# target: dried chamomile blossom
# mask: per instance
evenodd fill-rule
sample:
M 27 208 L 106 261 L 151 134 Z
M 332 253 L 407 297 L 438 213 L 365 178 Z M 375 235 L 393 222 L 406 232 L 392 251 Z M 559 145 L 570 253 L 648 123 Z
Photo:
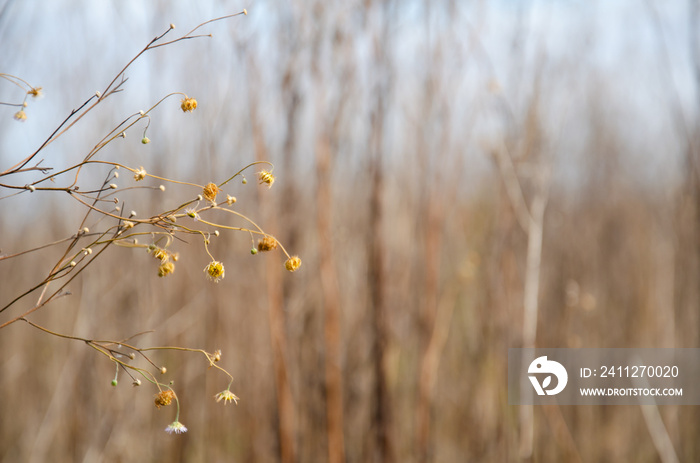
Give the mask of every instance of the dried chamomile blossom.
M 285 267 L 288 271 L 293 272 L 297 270 L 301 265 L 301 259 L 297 256 L 291 256 L 285 263 Z
M 269 189 L 272 185 L 274 183 L 275 179 L 274 175 L 270 172 L 265 170 L 263 170 L 258 173 L 259 183 L 262 184 L 267 184 Z
M 240 399 L 228 389 L 218 393 L 214 396 L 216 400 L 217 403 L 223 400 L 224 404 L 226 404 L 230 402 L 238 403 L 236 402 Z
M 203 192 L 203 197 L 207 200 L 211 202 L 215 202 L 217 194 L 221 191 L 215 183 L 209 183 L 204 187 Z
M 187 97 L 185 97 L 181 102 L 181 108 L 183 112 L 190 112 L 194 111 L 197 107 L 197 100 L 193 98 Z
M 41 96 L 42 96 L 42 87 L 33 87 L 26 93 L 34 98 L 37 98 Z
M 174 262 L 166 261 L 161 263 L 158 269 L 158 276 L 160 277 L 164 277 L 169 275 L 173 273 L 175 268 Z
M 218 261 L 212 261 L 205 267 L 204 271 L 207 275 L 207 278 L 217 283 L 219 280 L 223 279 L 225 275 L 225 271 L 224 267 L 222 263 Z
M 258 251 L 264 252 L 274 250 L 277 246 L 277 240 L 271 236 L 267 235 L 258 242 L 257 247 Z
M 160 409 L 162 405 L 163 406 L 167 406 L 171 404 L 172 400 L 176 398 L 174 391 L 168 389 L 158 393 L 154 397 L 154 401 L 156 408 Z
M 155 245 L 152 244 L 147 247 L 147 252 L 151 254 L 157 259 L 161 260 L 161 262 L 165 262 L 165 261 L 169 260 L 169 255 L 167 251 Z

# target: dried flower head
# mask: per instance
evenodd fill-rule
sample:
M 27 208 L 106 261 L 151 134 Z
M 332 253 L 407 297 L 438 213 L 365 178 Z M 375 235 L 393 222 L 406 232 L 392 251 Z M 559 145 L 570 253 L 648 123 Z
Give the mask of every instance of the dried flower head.
M 236 405 L 239 398 L 229 390 L 228 389 L 218 393 L 214 396 L 216 400 L 217 403 L 223 400 L 225 405 L 226 404 L 230 402 L 234 402 Z
M 181 423 L 178 421 L 174 421 L 174 422 L 167 426 L 165 430 L 167 432 L 170 434 L 174 433 L 178 434 L 187 432 L 187 428 Z
M 207 200 L 213 202 L 215 202 L 217 194 L 221 191 L 215 183 L 209 183 L 204 187 L 203 192 L 203 197 Z
M 153 244 L 152 244 L 147 247 L 147 252 L 151 254 L 157 259 L 161 260 L 161 262 L 165 262 L 169 259 L 169 255 L 167 251 Z
M 288 271 L 293 272 L 297 270 L 301 265 L 301 259 L 297 256 L 291 256 L 285 263 L 285 267 Z
M 138 170 L 134 172 L 134 180 L 137 181 L 143 180 L 146 177 L 147 173 L 143 167 L 141 165 Z
M 236 203 L 237 200 L 236 197 L 235 197 L 228 195 L 227 196 L 226 201 L 229 206 L 235 203 Z
M 31 97 L 37 98 L 41 96 L 42 94 L 42 87 L 32 87 L 27 93 L 27 94 L 33 96 Z
M 24 110 L 23 109 L 14 114 L 14 119 L 20 121 L 25 121 L 27 118 L 27 116 Z
M 163 261 L 160 265 L 158 269 L 158 276 L 160 277 L 164 277 L 169 275 L 173 273 L 175 268 L 175 266 L 173 262 L 167 261 Z
M 273 237 L 269 235 L 265 235 L 258 243 L 257 247 L 259 251 L 264 252 L 273 250 L 277 248 L 277 240 Z
M 269 189 L 272 185 L 274 183 L 275 179 L 274 175 L 270 172 L 265 170 L 263 170 L 258 173 L 260 184 L 267 184 Z
M 167 406 L 171 404 L 172 400 L 176 398 L 174 391 L 169 389 L 160 392 L 154 396 L 154 401 L 156 408 L 160 409 L 162 405 L 163 406 Z
M 205 267 L 204 271 L 207 275 L 207 278 L 217 283 L 219 280 L 223 279 L 225 275 L 225 271 L 224 267 L 222 263 L 218 261 L 212 261 Z
M 221 360 L 222 353 L 221 350 L 217 350 L 213 353 L 212 357 L 213 362 L 217 362 Z
M 193 98 L 185 97 L 181 102 L 181 108 L 183 112 L 190 112 L 194 111 L 197 107 L 197 100 Z

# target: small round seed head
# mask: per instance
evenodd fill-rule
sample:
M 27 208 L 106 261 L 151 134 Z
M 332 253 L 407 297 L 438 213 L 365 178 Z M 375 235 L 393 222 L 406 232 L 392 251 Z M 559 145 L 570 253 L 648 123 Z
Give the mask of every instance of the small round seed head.
M 252 255 L 254 255 L 258 253 L 258 250 L 255 248 L 251 248 L 251 251 L 250 251 Z
M 147 137 L 144 136 L 141 141 L 142 144 L 146 144 L 150 143 L 151 140 Z
M 167 371 L 167 369 L 164 365 L 162 368 L 161 366 L 160 372 L 161 374 L 165 374 Z
M 197 100 L 193 98 L 187 97 L 185 97 L 181 102 L 181 108 L 183 112 L 190 112 L 194 111 L 197 107 Z
M 216 350 L 213 355 L 212 357 L 214 362 L 217 362 L 221 360 L 222 353 L 221 350 Z
M 165 189 L 166 189 L 164 185 L 160 185 L 159 188 L 160 191 L 165 191 Z
M 300 268 L 301 264 L 301 259 L 297 256 L 291 256 L 285 263 L 285 267 L 288 271 L 293 272 L 294 272 Z
M 271 236 L 267 235 L 259 241 L 257 247 L 258 251 L 264 252 L 274 250 L 277 246 L 277 240 Z
M 229 206 L 235 204 L 237 200 L 236 197 L 228 195 L 227 196 L 226 201 Z
M 136 387 L 141 385 L 141 383 L 140 379 L 136 379 L 132 382 L 132 386 Z
M 162 406 L 166 406 L 170 405 L 175 397 L 175 393 L 172 390 L 168 389 L 158 393 L 154 397 L 154 401 L 156 408 L 160 409 Z
M 14 119 L 20 121 L 25 121 L 27 118 L 27 116 L 24 110 L 25 109 L 23 109 L 14 114 Z
M 215 202 L 217 194 L 221 191 L 218 186 L 214 183 L 209 183 L 204 187 L 203 192 L 203 197 L 207 200 L 211 202 Z

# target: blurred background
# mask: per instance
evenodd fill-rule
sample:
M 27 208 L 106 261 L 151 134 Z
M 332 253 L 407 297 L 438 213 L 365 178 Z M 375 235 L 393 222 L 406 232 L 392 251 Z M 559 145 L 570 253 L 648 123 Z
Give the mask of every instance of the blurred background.
M 285 462 L 641 461 L 697 461 L 700 457 L 700 415 L 695 407 L 659 406 L 661 427 L 637 406 L 510 406 L 507 395 L 507 352 L 514 347 L 698 347 L 700 280 L 700 3 L 696 1 L 349 1 L 51 2 L 0 0 L 0 69 L 44 88 L 43 98 L 29 101 L 26 122 L 11 119 L 17 108 L 0 106 L 0 171 L 35 151 L 68 114 L 108 83 L 149 41 L 175 24 L 168 37 L 177 38 L 206 20 L 248 9 L 247 15 L 209 24 L 197 31 L 214 37 L 188 40 L 147 52 L 127 70 L 123 91 L 110 97 L 42 153 L 43 165 L 59 170 L 79 162 L 102 137 L 130 115 L 147 109 L 170 92 L 183 92 L 199 100 L 196 112 L 183 115 L 177 98 L 168 99 L 153 112 L 145 146 L 141 124 L 100 152 L 98 158 L 144 168 L 151 174 L 197 183 L 221 182 L 252 161 L 274 162 L 275 186 L 258 186 L 253 170 L 223 189 L 238 199 L 234 209 L 248 216 L 304 260 L 299 272 L 285 272 L 282 252 L 250 255 L 250 235 L 225 231 L 209 245 L 211 253 L 227 267 L 224 281 L 206 282 L 202 270 L 210 260 L 195 237 L 171 246 L 181 256 L 174 275 L 158 279 L 155 260 L 141 249 L 112 247 L 68 287 L 72 293 L 30 316 L 31 320 L 58 332 L 97 339 L 122 339 L 145 330 L 156 330 L 131 341 L 139 346 L 172 345 L 223 351 L 221 365 L 232 373 L 240 404 L 224 406 L 212 399 L 228 382 L 198 354 L 168 351 L 151 355 L 174 383 L 187 433 L 177 436 L 162 432 L 173 419 L 173 406 L 155 410 L 152 386 L 133 387 L 124 373 L 113 388 L 114 365 L 82 343 L 49 336 L 20 321 L 0 330 L 0 462 L 84 461 Z M 0 199 L 0 253 L 11 255 L 76 233 L 85 209 L 65 194 L 37 192 Z M 63 252 L 61 245 L 0 262 L 0 307 L 43 279 Z M 119 197 L 142 218 L 179 205 L 200 193 L 196 188 L 167 185 L 166 191 L 129 190 Z M 101 183 L 108 170 L 94 167 L 80 174 L 81 190 Z M 36 294 L 0 314 L 0 324 L 32 307 Z M 21 102 L 23 95 L 10 83 L 0 81 L 0 101 Z M 22 185 L 39 177 L 36 171 L 11 180 Z M 135 186 L 124 172 L 119 186 Z

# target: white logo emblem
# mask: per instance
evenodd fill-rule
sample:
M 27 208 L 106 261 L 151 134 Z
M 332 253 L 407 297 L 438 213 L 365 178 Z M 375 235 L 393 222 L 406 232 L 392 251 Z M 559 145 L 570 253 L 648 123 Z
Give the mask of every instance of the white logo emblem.
M 546 355 L 535 359 L 530 365 L 528 369 L 529 378 L 534 388 L 538 395 L 555 395 L 561 392 L 566 386 L 568 379 L 568 375 L 566 369 L 558 362 L 551 360 L 547 360 Z M 556 387 L 552 389 L 547 389 L 551 385 L 552 375 L 556 376 L 557 382 Z M 543 379 L 541 385 L 536 374 L 550 374 Z

